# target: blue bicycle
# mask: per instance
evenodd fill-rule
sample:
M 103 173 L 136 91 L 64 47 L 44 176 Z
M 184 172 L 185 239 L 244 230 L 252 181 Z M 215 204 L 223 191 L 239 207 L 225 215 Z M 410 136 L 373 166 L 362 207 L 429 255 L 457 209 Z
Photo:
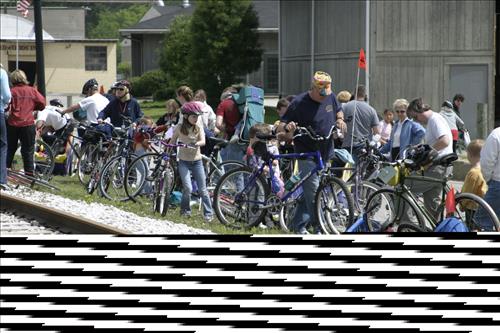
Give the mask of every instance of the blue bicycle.
M 303 200 L 302 195 L 302 184 L 315 173 L 320 174 L 320 184 L 315 197 L 316 217 L 325 234 L 333 225 L 338 227 L 333 231 L 338 234 L 354 222 L 354 202 L 346 184 L 340 179 L 323 172 L 326 168 L 319 151 L 307 153 L 272 154 L 267 151 L 267 141 L 276 137 L 274 136 L 258 137 L 259 141 L 253 145 L 254 153 L 261 158 L 262 163 L 254 168 L 245 166 L 233 170 L 225 174 L 219 181 L 214 192 L 214 210 L 221 223 L 237 229 L 250 228 L 261 223 L 267 213 L 274 215 L 279 214 L 281 227 L 286 230 L 291 230 L 291 223 L 295 206 L 299 200 Z M 311 159 L 315 161 L 316 167 L 296 181 L 290 189 L 281 196 L 278 195 L 278 189 L 272 184 L 277 182 L 273 167 L 273 161 L 282 159 Z M 334 126 L 326 137 L 319 136 L 310 129 L 299 127 L 293 138 L 306 135 L 315 141 L 330 140 L 335 128 Z

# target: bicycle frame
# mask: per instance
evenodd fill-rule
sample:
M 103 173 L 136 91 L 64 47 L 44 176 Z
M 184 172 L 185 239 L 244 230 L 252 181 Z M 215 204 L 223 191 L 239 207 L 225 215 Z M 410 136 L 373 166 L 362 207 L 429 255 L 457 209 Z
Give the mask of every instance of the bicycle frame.
M 313 157 L 316 163 L 316 167 L 310 171 L 298 182 L 281 198 L 281 204 L 287 202 L 297 191 L 303 184 L 308 179 L 314 174 L 324 169 L 324 164 L 320 152 L 317 151 L 313 153 L 301 153 L 279 154 L 271 154 L 265 163 L 263 163 L 253 173 L 244 189 L 237 194 L 236 201 L 243 194 L 248 194 L 255 185 L 256 179 L 264 173 L 264 168 L 268 165 L 271 178 L 269 181 L 276 180 L 274 173 L 272 162 L 275 160 L 286 158 L 303 159 L 307 159 Z M 263 209 L 271 208 L 276 205 L 267 205 L 263 202 L 251 202 L 254 203 L 263 204 Z

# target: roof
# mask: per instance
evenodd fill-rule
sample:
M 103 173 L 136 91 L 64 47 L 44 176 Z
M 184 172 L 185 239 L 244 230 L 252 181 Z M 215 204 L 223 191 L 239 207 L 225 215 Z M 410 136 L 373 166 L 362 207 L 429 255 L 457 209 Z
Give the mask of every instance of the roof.
M 167 5 L 164 7 L 154 7 L 161 15 L 147 20 L 142 21 L 131 27 L 124 29 L 120 29 L 120 32 L 124 33 L 139 32 L 162 33 L 168 30 L 169 26 L 175 17 L 179 15 L 192 15 L 197 4 L 193 3 L 190 6 L 185 8 L 179 5 Z M 259 18 L 259 26 L 258 30 L 273 30 L 278 31 L 278 11 L 279 1 L 275 0 L 253 0 L 252 2 Z
M 0 39 L 3 40 L 35 40 L 35 34 L 34 23 L 28 20 L 21 17 L 16 16 L 7 14 L 0 14 Z M 54 40 L 54 38 L 43 29 L 43 40 Z M 17 21 L 17 33 L 16 30 L 16 19 Z

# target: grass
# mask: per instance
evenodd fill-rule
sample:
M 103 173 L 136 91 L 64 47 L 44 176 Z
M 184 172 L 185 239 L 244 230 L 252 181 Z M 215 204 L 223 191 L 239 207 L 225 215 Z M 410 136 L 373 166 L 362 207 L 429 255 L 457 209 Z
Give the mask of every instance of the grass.
M 141 104 L 141 108 L 145 115 L 152 117 L 154 121 L 160 118 L 165 112 L 165 103 L 161 101 L 142 101 Z M 275 107 L 265 106 L 265 123 L 270 124 L 274 124 L 275 121 L 279 119 L 277 112 Z
M 80 200 L 88 203 L 95 202 L 116 207 L 116 208 L 142 216 L 162 220 L 168 220 L 177 223 L 182 223 L 194 228 L 207 229 L 218 234 L 277 234 L 284 233 L 279 229 L 270 229 L 254 228 L 246 230 L 238 230 L 227 227 L 219 222 L 215 216 L 211 223 L 205 223 L 197 205 L 192 207 L 193 216 L 187 219 L 180 216 L 178 207 L 174 209 L 170 209 L 165 217 L 151 211 L 146 211 L 137 203 L 130 201 L 121 202 L 111 201 L 103 197 L 99 196 L 98 191 L 91 195 L 86 192 L 80 183 L 76 175 L 71 177 L 67 176 L 54 176 L 50 183 L 58 187 L 61 191 L 51 191 L 40 187 L 39 190 L 59 195 L 72 200 Z

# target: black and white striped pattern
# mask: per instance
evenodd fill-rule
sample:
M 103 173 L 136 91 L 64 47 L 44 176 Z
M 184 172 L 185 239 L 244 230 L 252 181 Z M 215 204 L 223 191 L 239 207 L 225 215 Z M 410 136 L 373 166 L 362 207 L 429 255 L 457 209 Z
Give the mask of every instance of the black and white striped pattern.
M 333 236 L 230 236 L 198 235 L 194 236 L 128 237 L 77 235 L 17 237 L 2 237 L 1 310 L 3 331 L 63 331 L 74 332 L 80 329 L 103 331 L 118 329 L 122 332 L 309 332 L 314 331 L 337 332 L 500 332 L 500 238 L 493 234 L 453 234 L 417 236 L 363 235 Z

